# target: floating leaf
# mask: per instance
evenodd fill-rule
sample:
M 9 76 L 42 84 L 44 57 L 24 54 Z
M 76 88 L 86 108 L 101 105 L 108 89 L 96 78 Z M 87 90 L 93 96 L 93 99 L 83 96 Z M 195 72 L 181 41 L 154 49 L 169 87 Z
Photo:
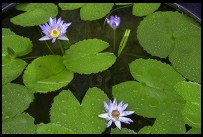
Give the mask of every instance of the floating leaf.
M 32 43 L 29 38 L 24 37 L 17 35 L 8 35 L 3 37 L 2 38 L 2 56 L 4 56 L 8 55 L 7 49 L 8 47 L 12 48 L 18 57 L 21 56 L 25 55 L 31 52 L 32 50 Z
M 138 134 L 150 134 L 151 132 L 152 126 L 144 126 L 143 128 L 139 130 Z
M 129 5 L 134 3 L 115 3 L 115 5 Z
M 63 10 L 74 10 L 80 8 L 86 4 L 84 3 L 59 3 L 59 7 Z
M 15 116 L 16 117 L 10 119 L 7 121 L 3 121 L 2 124 L 2 133 L 5 134 L 35 134 L 36 132 L 36 125 L 34 124 L 34 120 L 30 115 L 23 113 L 24 114 L 19 114 Z
M 18 11 L 19 10 L 28 11 L 26 12 L 25 12 L 12 18 L 11 17 L 11 22 L 17 25 L 20 25 L 24 27 L 27 26 L 34 26 L 42 24 L 48 21 L 48 20 L 51 16 L 52 18 L 56 16 L 58 13 L 58 9 L 56 5 L 52 3 L 31 3 L 27 4 L 21 4 L 17 6 Z
M 46 124 L 40 123 L 42 124 L 38 124 L 37 127 L 37 134 L 68 134 L 73 133 L 71 130 L 64 127 L 59 124 L 52 123 Z
M 131 73 L 135 79 L 139 81 L 140 82 L 132 81 L 124 82 L 117 85 L 113 86 L 112 93 L 113 91 L 113 96 L 119 100 L 123 100 L 124 102 L 128 102 L 129 106 L 128 107 L 129 110 L 134 110 L 136 114 L 144 116 L 144 117 L 155 118 L 161 114 L 159 113 L 161 113 L 167 110 L 179 110 L 183 108 L 185 101 L 175 92 L 173 88 L 176 83 L 185 80 L 179 74 L 168 65 L 155 60 L 150 59 L 146 60 L 142 59 L 138 59 L 136 60 L 130 64 L 130 69 Z M 175 105 L 176 107 L 173 106 Z
M 185 120 L 185 123 L 193 127 L 200 128 L 201 128 L 201 85 L 196 83 L 183 81 L 184 82 L 180 82 L 175 85 L 175 90 L 186 100 L 186 104 L 182 112 L 182 114 Z
M 16 57 L 16 53 L 15 52 L 12 48 L 8 47 L 7 50 L 7 54 L 8 52 L 9 57 L 15 59 Z
M 122 128 L 121 130 L 117 128 L 113 129 L 111 129 L 111 134 L 138 134 L 132 130 L 126 128 Z
M 80 10 L 80 16 L 82 20 L 86 20 L 90 21 L 99 19 L 105 17 L 111 10 L 114 4 L 112 3 L 87 3 L 87 4 L 83 6 Z
M 173 67 L 181 74 L 188 79 L 196 82 L 201 83 L 200 75 L 201 73 L 201 51 L 201 28 L 199 24 L 193 19 L 183 14 L 176 12 L 169 11 L 167 12 L 157 12 L 147 16 L 140 24 L 137 31 L 137 37 L 141 45 L 146 51 L 154 56 L 158 56 L 165 59 L 168 55 Z
M 9 119 L 14 117 L 16 114 L 20 114 L 21 113 L 26 109 L 28 108 L 30 104 L 33 100 L 34 99 L 34 95 L 24 86 L 23 85 L 15 84 L 7 83 L 9 84 L 3 85 L 2 90 L 2 117 L 3 121 L 5 121 Z
M 3 84 L 8 83 L 17 78 L 23 71 L 27 64 L 26 62 L 22 60 L 17 58 L 13 59 L 7 56 L 2 56 L 2 82 Z
M 132 14 L 136 16 L 145 16 L 152 13 L 157 10 L 160 6 L 162 4 L 158 3 L 134 3 L 133 6 Z
M 181 113 L 178 111 L 168 112 L 170 111 L 166 112 L 168 111 L 164 112 L 159 116 L 157 118 L 151 130 L 151 134 L 184 134 L 186 131 L 185 126 Z
M 54 123 L 59 124 L 64 127 L 70 129 L 72 133 L 81 134 L 98 134 L 102 133 L 105 129 L 107 124 L 107 121 L 103 119 L 98 117 L 99 114 L 105 113 L 104 107 L 103 105 L 103 101 L 108 101 L 108 97 L 105 95 L 103 91 L 97 88 L 90 88 L 87 92 L 83 99 L 81 105 L 79 102 L 75 97 L 70 91 L 62 91 L 59 95 L 54 98 L 54 102 L 51 109 L 50 115 L 51 123 Z
M 10 35 L 15 35 L 14 31 L 13 33 L 9 28 L 2 28 L 2 37 Z
M 201 134 L 201 128 L 196 128 L 192 127 L 186 134 Z
M 76 43 L 70 47 L 70 49 L 66 51 L 65 55 L 63 57 L 63 62 L 68 69 L 74 72 L 82 74 L 86 74 L 97 73 L 105 70 L 112 66 L 112 65 L 116 60 L 116 56 L 112 53 L 107 52 L 99 53 L 108 47 L 109 47 L 109 44 L 108 43 L 98 39 L 87 39 L 89 40 L 84 40 Z
M 28 65 L 24 73 L 23 77 L 23 81 L 26 86 L 35 92 L 43 92 L 43 93 L 51 91 L 57 90 L 67 85 L 73 78 L 73 73 L 66 69 L 62 61 L 63 61 L 61 56 L 53 55 L 48 55 L 50 56 L 46 56 L 40 57 L 32 61 L 32 63 Z
M 118 56 L 120 56 L 121 53 L 126 45 L 126 44 L 128 40 L 128 38 L 130 34 L 131 30 L 130 29 L 126 29 L 126 30 L 122 39 L 120 43 L 118 52 Z

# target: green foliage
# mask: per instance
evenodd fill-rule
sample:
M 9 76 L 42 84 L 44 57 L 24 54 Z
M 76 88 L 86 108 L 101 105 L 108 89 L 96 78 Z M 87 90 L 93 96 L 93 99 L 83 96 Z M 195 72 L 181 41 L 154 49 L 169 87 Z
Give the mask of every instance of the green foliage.
M 134 3 L 115 3 L 115 5 L 129 5 Z
M 67 85 L 73 78 L 73 73 L 66 69 L 63 63 L 62 57 L 57 55 L 49 55 L 47 56 L 43 56 L 33 60 L 31 64 L 29 64 L 24 72 L 23 79 L 24 84 L 30 89 L 34 92 L 41 92 L 45 93 L 51 91 L 57 90 Z
M 139 130 L 138 134 L 150 134 L 152 129 L 152 126 L 145 126 Z
M 6 121 L 3 121 L 2 124 L 2 133 L 5 134 L 35 134 L 36 132 L 36 125 L 34 124 L 34 120 L 30 115 L 23 113 L 21 114 L 19 114 L 12 118 Z
M 82 74 L 86 74 L 97 73 L 105 70 L 112 66 L 112 65 L 116 60 L 116 56 L 112 53 L 107 52 L 99 53 L 105 49 L 110 46 L 107 42 L 97 39 L 90 39 L 86 40 L 80 41 L 71 46 L 70 49 L 66 50 L 65 54 L 63 57 L 63 62 L 67 68 L 73 72 L 74 72 Z
M 145 16 L 152 13 L 157 10 L 160 6 L 162 4 L 158 3 L 134 3 L 133 6 L 132 14 L 136 16 Z
M 14 117 L 16 115 L 21 113 L 26 109 L 27 109 L 32 101 L 33 101 L 34 97 L 34 96 L 25 86 L 17 84 L 8 83 L 8 84 L 3 85 L 2 90 L 2 120 L 5 121 L 9 119 Z
M 113 129 L 111 129 L 111 134 L 138 134 L 132 130 L 126 128 L 122 128 L 121 130 L 117 128 Z
M 15 25 L 19 25 L 24 27 L 29 26 L 34 26 L 42 24 L 48 21 L 48 20 L 51 16 L 52 18 L 56 16 L 58 13 L 58 9 L 56 5 L 52 3 L 27 3 L 25 4 L 21 4 L 16 7 L 18 10 L 27 11 L 23 13 L 12 18 L 11 17 L 11 22 L 15 24 Z
M 201 128 L 196 128 L 192 127 L 186 134 L 201 134 Z
M 85 4 L 80 10 L 80 16 L 82 20 L 86 20 L 90 21 L 95 20 L 102 18 L 108 14 L 111 10 L 114 4 L 112 3 L 87 3 L 89 4 Z
M 180 94 L 186 101 L 186 104 L 183 110 L 182 109 L 182 114 L 184 118 L 186 124 L 187 124 L 193 127 L 197 128 L 201 128 L 201 85 L 193 82 L 189 82 L 183 81 L 184 82 L 180 82 L 175 85 L 175 89 L 179 95 Z
M 169 11 L 167 12 L 157 12 L 147 16 L 140 24 L 137 31 L 137 37 L 141 45 L 146 51 L 154 56 L 158 56 L 165 59 L 168 55 L 173 67 L 181 74 L 188 79 L 196 82 L 201 83 L 200 73 L 201 69 L 201 38 L 200 25 L 196 23 L 193 19 L 183 14 L 176 12 Z
M 155 60 L 149 59 L 146 60 L 142 59 L 137 59 L 130 64 L 130 69 L 131 73 L 135 80 L 139 81 L 140 82 L 132 81 L 124 82 L 117 85 L 113 86 L 113 96 L 117 98 L 119 100 L 124 100 L 124 102 L 128 102 L 129 106 L 128 109 L 131 110 L 135 110 L 135 113 L 142 116 L 151 118 L 155 118 L 161 114 L 163 112 L 167 110 L 179 110 L 183 108 L 185 102 L 184 101 L 176 92 L 175 93 L 173 87 L 177 82 L 185 80 L 181 76 L 168 65 Z M 173 107 L 175 103 L 176 107 Z
M 2 28 L 2 37 L 10 35 L 15 35 L 14 31 L 13 33 L 9 28 Z
M 118 52 L 118 56 L 120 56 L 121 53 L 126 45 L 126 44 L 128 40 L 128 38 L 130 34 L 131 30 L 130 29 L 126 29 L 126 30 L 122 39 L 120 43 Z
M 6 35 L 2 35 L 2 56 L 4 56 L 8 55 L 8 50 L 7 52 L 8 47 L 12 49 L 16 54 L 17 57 L 26 55 L 27 54 L 31 52 L 32 50 L 32 43 L 29 38 L 24 37 L 11 33 L 6 32 L 2 33 Z
M 78 101 L 70 91 L 62 91 L 58 96 L 54 98 L 54 102 L 51 109 L 50 115 L 51 123 L 59 124 L 63 127 L 67 128 L 70 132 L 68 133 L 74 133 L 79 134 L 83 133 L 84 134 L 88 134 L 92 133 L 94 134 L 98 134 L 102 133 L 105 129 L 107 122 L 103 119 L 98 117 L 99 114 L 105 113 L 104 107 L 103 105 L 103 101 L 108 101 L 108 97 L 103 93 L 103 91 L 97 88 L 90 88 L 83 99 L 81 105 Z
M 58 4 L 61 9 L 64 10 L 74 10 L 80 8 L 86 4 L 84 3 L 60 3 Z
M 3 84 L 8 83 L 17 78 L 23 71 L 27 64 L 26 62 L 22 60 L 17 58 L 15 59 L 13 59 L 7 56 L 2 56 L 2 82 Z

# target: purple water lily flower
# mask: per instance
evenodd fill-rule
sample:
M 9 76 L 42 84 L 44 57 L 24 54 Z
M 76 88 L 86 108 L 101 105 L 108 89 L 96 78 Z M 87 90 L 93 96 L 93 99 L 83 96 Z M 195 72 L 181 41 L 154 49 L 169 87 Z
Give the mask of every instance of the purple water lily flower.
M 130 115 L 134 113 L 134 111 L 123 111 L 127 108 L 128 104 L 124 104 L 122 100 L 117 106 L 117 104 L 116 100 L 115 98 L 113 102 L 110 100 L 109 106 L 104 100 L 104 107 L 107 113 L 102 114 L 98 115 L 99 117 L 104 118 L 108 121 L 109 121 L 107 125 L 107 129 L 110 125 L 111 127 L 112 122 L 114 122 L 116 126 L 120 129 L 121 129 L 121 122 L 123 122 L 129 124 L 131 123 L 129 122 L 134 122 L 129 118 L 124 117 Z
M 115 29 L 119 26 L 120 22 L 120 17 L 119 17 L 115 15 L 115 17 L 113 16 L 110 17 L 110 19 L 106 18 L 108 24 L 114 29 Z
M 52 19 L 53 18 L 50 18 L 48 23 L 46 23 L 43 25 L 39 25 L 42 30 L 42 32 L 46 35 L 39 39 L 41 41 L 45 40 L 49 40 L 52 39 L 52 43 L 53 43 L 57 40 L 55 39 L 65 40 L 69 40 L 68 38 L 63 35 L 66 33 L 66 29 L 72 24 L 70 23 L 62 23 L 64 22 L 61 18 L 61 16 L 57 21 L 56 18 Z

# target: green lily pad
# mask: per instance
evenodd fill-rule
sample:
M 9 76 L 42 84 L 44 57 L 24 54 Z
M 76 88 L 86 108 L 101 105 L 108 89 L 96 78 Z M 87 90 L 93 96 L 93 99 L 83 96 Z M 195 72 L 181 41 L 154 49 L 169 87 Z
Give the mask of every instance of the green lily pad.
M 110 46 L 107 42 L 97 39 L 90 39 L 86 40 L 80 41 L 74 44 L 66 51 L 64 56 L 63 57 L 63 62 L 68 69 L 74 72 L 82 74 L 86 74 L 97 73 L 105 70 L 112 66 L 113 64 L 116 60 L 116 56 L 112 53 L 107 52 L 99 53 L 105 49 Z
M 42 124 L 38 124 L 37 127 L 37 134 L 69 134 L 73 132 L 69 129 L 64 127 L 59 124 L 51 123 L 46 124 L 40 123 Z
M 83 6 L 80 10 L 80 16 L 82 20 L 86 20 L 90 21 L 99 19 L 105 17 L 111 10 L 114 4 L 112 3 L 87 3 L 87 4 Z
M 166 112 L 168 111 L 164 112 L 159 116 L 157 118 L 151 130 L 151 134 L 184 134 L 186 132 L 185 125 L 185 124 L 182 117 L 181 113 L 179 111 L 175 111 L 171 112 L 171 111 Z
M 66 69 L 62 61 L 63 61 L 61 56 L 54 55 L 50 55 L 48 56 L 43 56 L 33 60 L 31 64 L 29 64 L 24 72 L 23 79 L 24 84 L 34 92 L 41 92 L 45 93 L 51 91 L 57 90 L 67 85 L 73 78 L 73 73 Z
M 130 110 L 134 110 L 136 114 L 144 116 L 144 117 L 155 118 L 161 114 L 159 113 L 161 113 L 167 110 L 179 110 L 183 108 L 185 103 L 181 96 L 176 93 L 173 88 L 176 83 L 185 79 L 183 78 L 174 69 L 173 71 L 172 67 L 166 64 L 156 60 L 150 59 L 145 60 L 143 59 L 137 59 L 130 64 L 130 69 L 131 73 L 135 80 L 139 81 L 140 82 L 132 81 L 124 82 L 117 85 L 113 86 L 112 92 L 113 96 L 120 100 L 124 100 L 123 101 L 128 103 L 129 104 L 128 109 Z M 175 105 L 176 107 L 173 106 Z
M 17 58 L 15 59 L 13 59 L 7 56 L 2 56 L 2 82 L 3 84 L 8 83 L 17 78 L 23 71 L 27 64 L 26 62 L 22 60 Z
M 137 37 L 142 47 L 149 53 L 154 56 L 158 56 L 165 59 L 168 55 L 171 63 L 174 68 L 182 75 L 189 80 L 201 83 L 200 75 L 201 67 L 201 54 L 200 50 L 201 46 L 201 28 L 199 24 L 193 19 L 183 14 L 176 12 L 169 11 L 165 12 L 157 12 L 147 16 L 140 24 L 137 31 Z
M 4 36 L 2 38 L 2 56 L 4 56 L 8 55 L 7 48 L 9 47 L 14 50 L 14 51 L 18 57 L 21 56 L 23 56 L 31 52 L 32 50 L 32 43 L 29 38 L 24 37 L 17 35 L 12 34 L 14 35 L 10 35 Z
M 138 134 L 132 130 L 126 128 L 122 128 L 121 130 L 117 128 L 113 129 L 111 129 L 111 134 Z
M 74 10 L 80 8 L 86 4 L 87 3 L 59 3 L 59 7 L 63 10 Z
M 29 26 L 34 26 L 42 24 L 48 21 L 48 20 L 51 16 L 52 18 L 56 16 L 58 13 L 58 9 L 56 5 L 52 3 L 32 3 L 28 4 L 21 4 L 16 7 L 18 10 L 27 11 L 23 13 L 12 18 L 11 17 L 11 22 L 15 24 L 15 25 L 19 25 L 24 27 Z
M 115 5 L 129 5 L 134 3 L 115 3 Z
M 132 14 L 136 16 L 145 16 L 152 13 L 158 9 L 159 8 L 161 4 L 159 3 L 134 3 L 133 7 Z
M 17 35 L 13 32 L 8 28 L 2 28 L 2 37 L 10 35 Z
M 186 134 L 201 134 L 201 128 L 196 128 L 192 127 Z
M 87 92 L 83 99 L 81 105 L 79 102 L 75 97 L 69 90 L 67 91 L 62 91 L 59 95 L 54 98 L 54 103 L 53 103 L 51 108 L 50 115 L 51 123 L 54 123 L 59 124 L 64 127 L 70 129 L 71 133 L 80 134 L 98 134 L 102 133 L 105 129 L 107 125 L 107 121 L 104 119 L 98 117 L 99 114 L 106 113 L 104 108 L 103 101 L 104 101 L 108 102 L 109 100 L 105 93 L 103 91 L 97 88 L 90 88 Z
M 8 83 L 8 84 L 3 85 L 2 90 L 2 117 L 3 121 L 5 121 L 13 117 L 17 114 L 19 114 L 21 113 L 28 108 L 30 104 L 33 100 L 34 99 L 34 95 L 24 86 L 23 85 L 15 84 Z
M 152 129 L 152 126 L 144 126 L 143 128 L 139 130 L 138 134 L 150 134 Z
M 186 104 L 182 112 L 183 118 L 184 116 L 185 123 L 193 127 L 200 128 L 201 128 L 201 85 L 196 83 L 183 81 L 184 82 L 180 82 L 175 85 L 175 90 L 186 100 Z
M 12 118 L 7 121 L 3 121 L 2 124 L 2 133 L 5 134 L 36 134 L 36 125 L 34 124 L 34 120 L 30 115 L 23 113 L 24 114 L 19 114 Z

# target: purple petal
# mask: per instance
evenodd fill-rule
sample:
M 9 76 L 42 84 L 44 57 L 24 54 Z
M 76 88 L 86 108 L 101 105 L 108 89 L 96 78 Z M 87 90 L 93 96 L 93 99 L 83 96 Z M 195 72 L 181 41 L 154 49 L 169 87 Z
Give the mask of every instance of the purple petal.
M 61 20 L 61 17 L 60 17 L 57 22 L 57 24 L 60 24 Z
M 109 112 L 109 107 L 105 101 L 104 102 L 104 107 L 107 113 Z
M 110 120 L 107 125 L 107 129 L 110 125 L 111 127 L 112 121 L 111 120 Z
M 124 111 L 119 115 L 122 116 L 126 116 L 130 115 L 134 113 L 134 111 Z
M 106 118 L 108 117 L 108 113 L 106 113 L 98 115 L 98 117 L 103 118 L 107 119 Z
M 121 122 L 117 120 L 115 123 L 116 126 L 120 129 L 121 129 Z
M 56 38 L 53 38 L 52 41 L 53 44 L 56 40 Z
M 126 104 L 128 103 L 124 104 L 121 111 L 123 111 L 127 108 L 128 104 Z
M 113 102 L 113 110 L 117 109 L 117 106 L 116 97 Z
M 130 124 L 130 122 L 134 122 L 129 118 L 123 117 L 119 117 L 119 119 L 118 120 L 125 123 Z
M 52 39 L 51 38 L 47 36 L 43 36 L 43 37 L 39 39 L 41 41 L 48 40 Z
M 59 38 L 58 36 L 58 39 L 63 40 L 70 40 L 68 38 L 64 36 L 60 36 Z

